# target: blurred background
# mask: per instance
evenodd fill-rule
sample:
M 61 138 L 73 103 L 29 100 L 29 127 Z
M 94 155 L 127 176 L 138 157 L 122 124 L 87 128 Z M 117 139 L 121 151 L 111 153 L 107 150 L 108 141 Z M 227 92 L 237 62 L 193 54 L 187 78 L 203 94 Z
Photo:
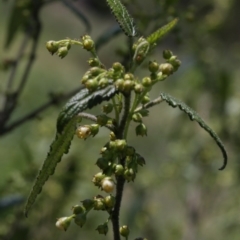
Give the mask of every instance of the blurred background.
M 141 78 L 148 75 L 147 64 L 149 59 L 163 62 L 162 51 L 169 48 L 183 63 L 177 72 L 165 81 L 158 84 L 151 93 L 152 100 L 158 96 L 160 91 L 166 92 L 185 102 L 199 113 L 221 138 L 227 149 L 229 156 L 229 162 L 225 171 L 217 171 L 222 163 L 222 156 L 214 141 L 195 122 L 191 122 L 187 116 L 177 109 L 172 109 L 165 102 L 151 109 L 150 116 L 144 121 L 148 128 L 148 137 L 135 137 L 133 122 L 129 142 L 146 160 L 146 166 L 141 168 L 134 183 L 126 184 L 121 213 L 121 224 L 128 224 L 131 230 L 130 239 L 142 236 L 150 240 L 156 239 L 187 240 L 239 239 L 240 231 L 240 163 L 239 145 L 240 141 L 240 26 L 240 0 L 194 0 L 122 0 L 135 20 L 140 36 L 146 36 L 175 17 L 179 18 L 178 26 L 162 40 L 151 56 L 136 73 Z M 72 206 L 87 198 L 91 198 L 101 192 L 91 183 L 92 176 L 99 171 L 95 164 L 100 149 L 108 139 L 108 131 L 102 129 L 95 138 L 84 141 L 74 138 L 69 155 L 64 156 L 54 175 L 49 179 L 27 219 L 23 215 L 24 205 L 38 171 L 46 156 L 56 131 L 56 120 L 61 107 L 79 86 L 83 74 L 87 71 L 89 54 L 80 47 L 73 46 L 65 59 L 50 55 L 45 46 L 46 41 L 67 38 L 78 38 L 87 33 L 97 42 L 99 58 L 109 69 L 114 61 L 122 62 L 126 59 L 128 48 L 128 38 L 119 30 L 118 25 L 104 1 L 92 0 L 33 1 L 29 0 L 1 0 L 0 7 L 0 126 L 0 239 L 6 240 L 79 239 L 112 239 L 111 226 L 107 236 L 101 236 L 95 230 L 108 216 L 104 213 L 94 211 L 90 215 L 86 225 L 82 229 L 73 223 L 66 233 L 59 230 L 55 227 L 56 218 L 70 215 Z M 102 108 L 98 105 L 92 112 L 99 115 Z

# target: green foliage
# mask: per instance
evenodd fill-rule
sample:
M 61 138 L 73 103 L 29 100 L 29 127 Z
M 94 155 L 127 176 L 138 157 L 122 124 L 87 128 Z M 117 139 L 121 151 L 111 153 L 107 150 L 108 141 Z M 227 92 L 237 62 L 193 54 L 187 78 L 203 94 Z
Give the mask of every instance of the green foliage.
M 84 88 L 78 93 L 68 101 L 59 114 L 57 122 L 57 129 L 58 133 L 62 133 L 63 130 L 66 124 L 75 116 L 79 113 L 87 109 L 90 109 L 98 104 L 99 104 L 104 101 L 106 101 L 113 97 L 117 92 L 117 91 L 114 86 L 108 86 L 108 87 L 98 90 L 94 92 L 89 92 L 88 89 Z
M 135 27 L 134 20 L 130 15 L 125 7 L 121 2 L 120 0 L 106 0 L 110 7 L 117 21 L 124 32 L 127 36 L 132 37 L 136 36 L 137 34 L 136 28 Z
M 189 117 L 191 121 L 196 121 L 203 129 L 207 131 L 217 144 L 220 149 L 222 152 L 224 158 L 224 162 L 221 168 L 219 168 L 219 170 L 223 170 L 226 167 L 227 163 L 227 153 L 223 144 L 221 140 L 218 136 L 204 121 L 196 112 L 184 103 L 181 101 L 177 99 L 166 93 L 160 93 L 161 98 L 174 108 L 179 107 L 180 110 L 186 113 Z
M 27 216 L 30 209 L 34 203 L 38 195 L 42 190 L 42 188 L 45 183 L 48 179 L 50 175 L 53 175 L 56 167 L 59 162 L 60 162 L 63 155 L 68 153 L 71 143 L 72 140 L 76 130 L 77 124 L 79 121 L 79 117 L 73 117 L 65 126 L 62 132 L 61 133 L 57 133 L 55 139 L 50 146 L 50 150 L 37 177 L 31 192 L 28 198 L 27 203 L 24 210 L 25 216 Z

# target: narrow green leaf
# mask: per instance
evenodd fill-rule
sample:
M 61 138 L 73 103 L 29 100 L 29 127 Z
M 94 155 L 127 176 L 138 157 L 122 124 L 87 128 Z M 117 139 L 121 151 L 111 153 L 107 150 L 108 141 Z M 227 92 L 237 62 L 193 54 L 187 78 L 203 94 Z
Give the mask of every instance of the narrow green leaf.
M 153 33 L 148 37 L 147 36 L 147 40 L 150 44 L 151 48 L 155 46 L 161 38 L 162 38 L 177 24 L 178 20 L 179 19 L 175 19 L 173 20 L 159 29 Z
M 64 128 L 64 127 L 68 122 L 70 120 L 76 115 L 81 112 L 87 109 L 89 109 L 102 102 L 102 101 L 106 101 L 112 98 L 117 92 L 117 91 L 114 86 L 111 85 L 103 89 L 101 89 L 91 93 L 85 88 L 83 89 L 68 101 L 61 111 L 58 117 L 57 124 L 57 129 L 58 133 L 61 133 Z
M 137 34 L 136 28 L 135 27 L 134 20 L 130 15 L 125 7 L 121 2 L 120 0 L 106 0 L 114 15 L 117 21 L 124 32 L 127 36 L 132 37 L 136 36 Z
M 222 170 L 226 167 L 228 156 L 227 158 L 227 153 L 223 144 L 221 140 L 218 136 L 204 121 L 196 112 L 184 103 L 181 101 L 177 99 L 166 93 L 160 93 L 161 98 L 165 101 L 171 106 L 175 108 L 175 107 L 179 107 L 180 110 L 184 112 L 189 116 L 190 120 L 198 122 L 198 123 L 201 127 L 207 131 L 214 140 L 220 149 L 223 155 L 224 161 L 222 167 L 218 169 L 221 170 Z
M 73 137 L 74 136 L 79 118 L 77 117 L 73 117 L 64 128 L 61 134 L 57 133 L 55 139 L 52 143 L 50 147 L 50 150 L 37 177 L 33 187 L 28 198 L 24 211 L 26 218 L 30 209 L 34 203 L 38 195 L 42 190 L 42 188 L 47 180 L 48 180 L 49 176 L 54 174 L 55 169 L 58 163 L 60 162 L 63 155 L 68 153 Z

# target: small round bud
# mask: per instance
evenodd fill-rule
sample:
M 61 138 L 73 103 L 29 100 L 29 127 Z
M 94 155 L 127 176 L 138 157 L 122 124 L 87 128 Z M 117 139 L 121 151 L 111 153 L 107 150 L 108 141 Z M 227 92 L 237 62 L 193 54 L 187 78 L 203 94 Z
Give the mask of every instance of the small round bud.
M 118 62 L 114 62 L 116 63 L 113 63 L 112 69 L 113 67 L 114 71 L 118 71 L 116 72 L 123 70 L 124 68 L 122 64 Z
M 90 58 L 88 62 L 89 66 L 92 67 L 98 67 L 100 64 L 97 58 Z
M 74 214 L 80 214 L 84 212 L 85 212 L 85 208 L 83 206 L 79 205 L 76 205 L 72 207 L 73 213 Z
M 108 178 L 104 178 L 101 183 L 102 190 L 108 193 L 112 192 L 113 191 L 115 186 L 113 180 L 111 178 L 107 177 Z
M 91 92 L 95 91 L 96 89 L 97 91 L 98 85 L 98 81 L 95 79 L 88 79 L 85 84 L 85 87 Z
M 121 151 L 125 149 L 127 145 L 126 140 L 124 139 L 117 139 L 115 140 L 116 146 L 115 144 L 116 147 L 114 148 L 118 151 Z
M 169 63 L 165 63 L 160 65 L 160 71 L 163 73 L 161 74 L 167 75 L 171 75 L 172 74 L 174 70 L 172 65 Z
M 115 141 L 116 140 L 116 136 L 114 132 L 110 132 L 110 141 Z
M 102 106 L 102 111 L 106 114 L 111 113 L 113 109 L 113 104 L 112 103 L 108 103 Z
M 126 169 L 123 176 L 124 176 L 125 179 L 129 182 L 130 181 L 134 181 L 134 180 L 136 176 L 136 174 L 132 168 L 128 169 Z
M 96 76 L 97 76 L 104 71 L 102 68 L 98 67 L 92 67 L 90 70 L 90 74 L 95 77 Z
M 123 84 L 123 91 L 128 93 L 129 92 L 134 89 L 135 83 L 134 81 L 130 80 L 125 80 Z
M 62 58 L 64 58 L 68 53 L 68 48 L 64 46 L 62 47 L 60 47 L 57 52 L 59 57 Z
M 94 200 L 94 210 L 105 210 L 105 208 L 104 199 L 102 198 L 98 198 Z
M 90 76 L 89 74 L 85 74 L 82 79 L 81 82 L 83 84 L 84 84 L 89 80 Z
M 159 69 L 159 64 L 155 61 L 149 61 L 149 63 L 148 68 L 151 73 L 154 73 L 158 71 Z
M 57 218 L 56 227 L 62 230 L 66 231 L 70 225 L 72 218 L 73 217 L 62 217 L 58 219 Z
M 119 164 L 118 163 L 115 167 L 115 174 L 118 176 L 123 175 L 124 171 L 124 169 L 123 165 Z
M 150 77 L 144 77 L 142 80 L 142 85 L 145 87 L 150 87 L 152 85 L 152 81 Z
M 145 104 L 149 102 L 150 100 L 149 96 L 145 95 L 141 101 L 142 104 Z
M 147 130 L 146 126 L 142 123 L 138 125 L 135 130 L 137 137 L 138 135 L 143 136 L 147 136 Z
M 99 125 L 97 124 L 91 124 L 90 127 L 91 131 L 91 135 L 94 137 L 99 131 Z
M 127 225 L 122 225 L 124 226 L 120 227 L 119 231 L 121 235 L 121 236 L 126 237 L 128 237 L 130 232 L 130 231 Z
M 83 40 L 83 44 L 82 42 L 83 45 L 82 45 L 84 49 L 87 49 L 85 50 L 90 51 L 94 49 L 94 43 L 92 39 L 87 39 Z
M 83 125 L 85 126 L 79 126 L 76 131 L 76 135 L 79 137 L 77 138 L 84 139 L 88 138 L 91 134 L 91 126 L 87 125 Z
M 85 211 L 88 211 L 93 208 L 94 204 L 94 200 L 90 199 L 86 199 L 82 201 L 82 203 L 83 207 L 87 210 Z
M 112 209 L 114 207 L 115 203 L 115 197 L 114 197 L 110 195 L 108 197 L 107 195 L 104 199 L 105 206 L 109 209 Z
M 59 47 L 58 43 L 55 41 L 49 41 L 46 43 L 46 47 L 47 49 L 52 55 L 58 51 L 58 47 Z
M 132 120 L 135 122 L 142 122 L 142 115 L 139 113 L 135 113 L 134 115 L 133 113 Z
M 109 117 L 104 114 L 100 115 L 98 115 L 97 118 L 97 122 L 100 126 L 104 126 L 108 123 Z
M 101 173 L 103 172 L 98 172 L 100 173 L 95 174 L 92 180 L 92 182 L 93 182 L 95 186 L 99 186 L 100 188 L 101 182 L 105 177 L 105 174 Z
M 124 80 L 133 80 L 134 79 L 134 75 L 131 73 L 126 73 L 124 76 Z
M 86 222 L 87 218 L 87 213 L 85 213 L 87 212 L 75 215 L 74 221 L 78 226 L 83 227 L 83 226 Z
M 106 235 L 108 232 L 108 227 L 107 223 L 105 223 L 100 225 L 95 229 L 98 231 L 99 235 L 100 234 Z
M 172 58 L 170 57 L 174 55 L 173 54 L 170 50 L 164 50 L 163 53 L 163 58 L 166 59 Z
M 106 88 L 104 87 L 108 86 L 109 82 L 107 78 L 102 78 L 100 79 L 98 84 L 100 88 Z
M 124 87 L 124 80 L 122 79 L 117 79 L 114 84 L 115 84 L 115 85 L 117 89 L 117 90 L 122 91 L 123 91 Z
M 142 93 L 143 89 L 143 85 L 138 83 L 136 85 L 135 83 L 134 90 L 136 94 L 138 94 Z

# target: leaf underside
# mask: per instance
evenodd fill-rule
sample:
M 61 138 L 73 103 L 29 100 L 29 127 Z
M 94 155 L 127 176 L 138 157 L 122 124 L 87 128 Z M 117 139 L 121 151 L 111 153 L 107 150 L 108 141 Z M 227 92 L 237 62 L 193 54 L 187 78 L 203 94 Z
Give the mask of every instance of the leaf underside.
M 174 108 L 178 106 L 180 110 L 184 112 L 189 116 L 190 120 L 198 122 L 198 123 L 203 129 L 207 131 L 214 140 L 220 149 L 222 153 L 224 160 L 223 164 L 221 168 L 219 168 L 219 170 L 223 170 L 226 167 L 228 158 L 227 155 L 227 153 L 223 144 L 221 140 L 218 136 L 204 121 L 196 112 L 184 103 L 181 101 L 177 99 L 166 93 L 160 93 L 161 98 Z
M 61 134 L 57 133 L 55 138 L 51 145 L 50 146 L 50 150 L 37 177 L 33 187 L 28 198 L 27 203 L 25 207 L 24 213 L 27 218 L 28 213 L 30 209 L 34 203 L 38 195 L 42 190 L 42 188 L 47 180 L 48 180 L 49 176 L 54 174 L 55 169 L 57 165 L 60 161 L 63 155 L 68 153 L 71 143 L 72 140 L 76 130 L 77 124 L 78 123 L 80 118 L 78 117 L 73 117 L 64 128 Z
M 163 38 L 177 23 L 178 21 L 178 19 L 175 19 L 173 20 L 156 31 L 152 33 L 148 38 L 147 36 L 147 41 L 148 41 L 151 47 L 153 47 L 157 44 L 159 40 Z
M 85 88 L 81 90 L 74 96 L 68 101 L 61 111 L 58 117 L 57 124 L 57 132 L 60 133 L 62 132 L 65 125 L 75 116 L 79 113 L 87 109 L 90 109 L 98 104 L 99 104 L 104 101 L 106 101 L 112 98 L 117 92 L 116 88 L 112 85 L 109 86 L 103 89 L 98 90 L 94 92 L 90 92 Z
M 106 0 L 114 15 L 117 21 L 124 32 L 127 36 L 132 37 L 136 36 L 137 34 L 133 18 L 130 15 L 125 7 L 121 2 L 120 0 Z

